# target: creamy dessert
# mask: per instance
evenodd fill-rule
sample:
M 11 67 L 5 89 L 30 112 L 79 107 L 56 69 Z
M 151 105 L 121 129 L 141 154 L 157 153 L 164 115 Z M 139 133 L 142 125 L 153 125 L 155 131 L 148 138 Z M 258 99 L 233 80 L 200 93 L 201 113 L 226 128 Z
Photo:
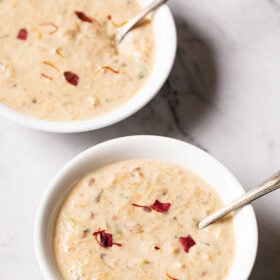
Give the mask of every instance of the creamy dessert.
M 14 0 L 1 0 L 0 8 L 0 102 L 18 111 L 36 118 L 54 121 L 77 121 L 97 117 L 113 110 L 124 104 L 135 95 L 143 85 L 153 66 L 154 48 L 154 36 L 151 22 L 146 20 L 128 34 L 121 44 L 116 43 L 115 37 L 118 29 L 139 12 L 141 8 L 137 0 L 56 0 L 44 1 L 30 0 L 26 1 Z
M 214 280 L 225 279 L 233 260 L 235 252 L 235 241 L 232 217 L 225 219 L 201 230 L 197 226 L 199 221 L 206 216 L 221 207 L 223 203 L 213 188 L 197 176 L 180 166 L 174 164 L 150 160 L 131 160 L 117 163 L 103 167 L 88 174 L 74 185 L 61 207 L 56 222 L 54 236 L 54 253 L 58 267 L 64 280 L 109 280 L 153 279 L 157 280 L 168 279 L 188 280 L 205 279 Z

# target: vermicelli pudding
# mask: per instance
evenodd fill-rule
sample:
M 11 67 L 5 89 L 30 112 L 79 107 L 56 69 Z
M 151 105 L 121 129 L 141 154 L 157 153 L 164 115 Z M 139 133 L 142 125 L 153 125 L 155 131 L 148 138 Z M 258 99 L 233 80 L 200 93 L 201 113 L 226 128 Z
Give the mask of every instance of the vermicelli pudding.
M 150 160 L 130 160 L 112 164 L 92 171 L 74 185 L 61 207 L 56 222 L 54 237 L 54 253 L 58 267 L 64 280 L 83 279 L 94 280 L 115 279 L 175 279 L 182 280 L 205 279 L 212 280 L 225 279 L 233 262 L 235 251 L 235 239 L 232 218 L 228 218 L 201 230 L 197 227 L 198 221 L 219 208 L 224 204 L 214 189 L 196 175 L 178 165 L 165 162 Z

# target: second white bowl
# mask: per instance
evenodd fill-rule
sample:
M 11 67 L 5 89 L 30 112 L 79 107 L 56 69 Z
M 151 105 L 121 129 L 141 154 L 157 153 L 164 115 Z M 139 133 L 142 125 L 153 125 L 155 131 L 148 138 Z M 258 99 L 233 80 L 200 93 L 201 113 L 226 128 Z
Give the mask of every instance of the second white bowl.
M 53 234 L 56 217 L 59 209 L 71 187 L 74 183 L 90 171 L 105 165 L 124 160 L 144 158 L 145 159 L 154 159 L 176 163 L 195 173 L 212 186 L 218 193 L 224 202 L 227 203 L 244 193 L 244 190 L 231 173 L 221 164 L 211 156 L 205 152 L 189 144 L 174 139 L 156 136 L 131 136 L 108 141 L 90 148 L 73 159 L 59 172 L 47 188 L 39 207 L 36 220 L 35 229 L 35 248 L 38 261 L 43 274 L 47 280 L 62 280 L 55 263 L 53 252 Z M 235 258 L 226 280 L 246 280 L 249 276 L 253 266 L 256 256 L 258 239 L 257 226 L 254 212 L 252 206 L 247 206 L 238 211 L 234 216 L 234 225 L 236 241 L 236 245 Z

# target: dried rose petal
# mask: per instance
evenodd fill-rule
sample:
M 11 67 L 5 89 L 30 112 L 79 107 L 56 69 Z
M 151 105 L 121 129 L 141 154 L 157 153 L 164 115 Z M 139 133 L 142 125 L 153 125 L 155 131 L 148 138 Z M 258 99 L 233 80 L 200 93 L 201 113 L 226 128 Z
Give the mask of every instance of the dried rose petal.
M 69 71 L 65 72 L 64 71 L 64 76 L 67 82 L 73 85 L 73 86 L 77 86 L 79 82 L 79 76 L 76 74 Z
M 112 234 L 104 232 L 106 231 L 104 230 L 99 230 L 101 231 L 94 232 L 93 235 L 96 239 L 100 246 L 104 247 L 105 248 L 112 247 L 113 245 L 122 246 L 122 244 L 113 242 L 113 238 Z
M 76 16 L 82 21 L 92 23 L 93 21 L 93 19 L 89 17 L 84 13 L 80 11 L 75 11 Z
M 28 36 L 28 34 L 27 30 L 23 28 L 24 29 L 20 29 L 17 36 L 17 39 L 22 40 L 26 40 Z
M 196 243 L 190 235 L 186 237 L 181 237 L 179 238 L 179 242 L 180 242 L 185 252 L 188 253 L 191 247 L 193 247 Z
M 113 245 L 113 239 L 112 234 L 108 233 L 107 232 L 106 234 L 104 229 L 103 231 L 95 232 L 92 234 L 97 237 L 99 234 L 99 240 L 97 239 L 99 243 L 102 247 L 112 247 Z
M 171 205 L 171 203 L 162 203 L 157 200 L 156 200 L 152 206 L 150 207 L 154 210 L 161 213 L 164 213 L 168 211 Z
M 171 205 L 171 203 L 161 203 L 160 201 L 156 200 L 152 205 L 148 206 L 144 206 L 133 203 L 132 204 L 133 206 L 142 208 L 145 210 L 143 211 L 150 212 L 152 210 L 162 213 L 164 213 L 168 211 Z

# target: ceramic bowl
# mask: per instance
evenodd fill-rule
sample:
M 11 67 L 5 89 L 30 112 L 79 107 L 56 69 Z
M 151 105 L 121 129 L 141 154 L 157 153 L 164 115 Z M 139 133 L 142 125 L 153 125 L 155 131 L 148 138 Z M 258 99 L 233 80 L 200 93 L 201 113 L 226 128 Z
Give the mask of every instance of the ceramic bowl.
M 97 129 L 111 125 L 120 121 L 128 117 L 146 105 L 159 91 L 167 79 L 174 63 L 177 45 L 177 41 L 176 30 L 174 20 L 169 8 L 165 4 L 153 14 L 153 26 L 155 37 L 155 55 L 154 66 L 150 75 L 143 87 L 125 104 L 113 111 L 99 117 L 87 120 L 72 122 L 59 122 L 49 121 L 33 118 L 18 112 L 0 103 L 0 114 L 9 119 L 26 126 L 36 129 L 50 132 L 63 133 L 70 133 L 88 131 Z M 139 1 L 142 5 L 146 5 L 152 0 L 143 0 Z
M 220 163 L 207 153 L 196 147 L 186 143 L 174 139 L 156 136 L 131 136 L 108 141 L 95 146 L 78 155 L 61 169 L 49 185 L 40 203 L 36 219 L 35 230 L 35 248 L 38 261 L 43 274 L 47 280 L 61 280 L 58 270 L 55 263 L 52 246 L 55 221 L 59 210 L 67 194 L 74 183 L 90 171 L 105 165 L 124 160 L 135 159 L 153 159 L 176 163 L 195 173 L 212 186 L 218 193 L 224 202 L 227 203 L 244 193 L 244 190 L 232 174 Z M 255 259 L 257 250 L 258 236 L 256 220 L 252 206 L 249 205 L 243 208 L 234 215 L 234 226 L 236 241 L 235 258 L 226 280 L 244 280 L 248 278 L 252 269 Z

